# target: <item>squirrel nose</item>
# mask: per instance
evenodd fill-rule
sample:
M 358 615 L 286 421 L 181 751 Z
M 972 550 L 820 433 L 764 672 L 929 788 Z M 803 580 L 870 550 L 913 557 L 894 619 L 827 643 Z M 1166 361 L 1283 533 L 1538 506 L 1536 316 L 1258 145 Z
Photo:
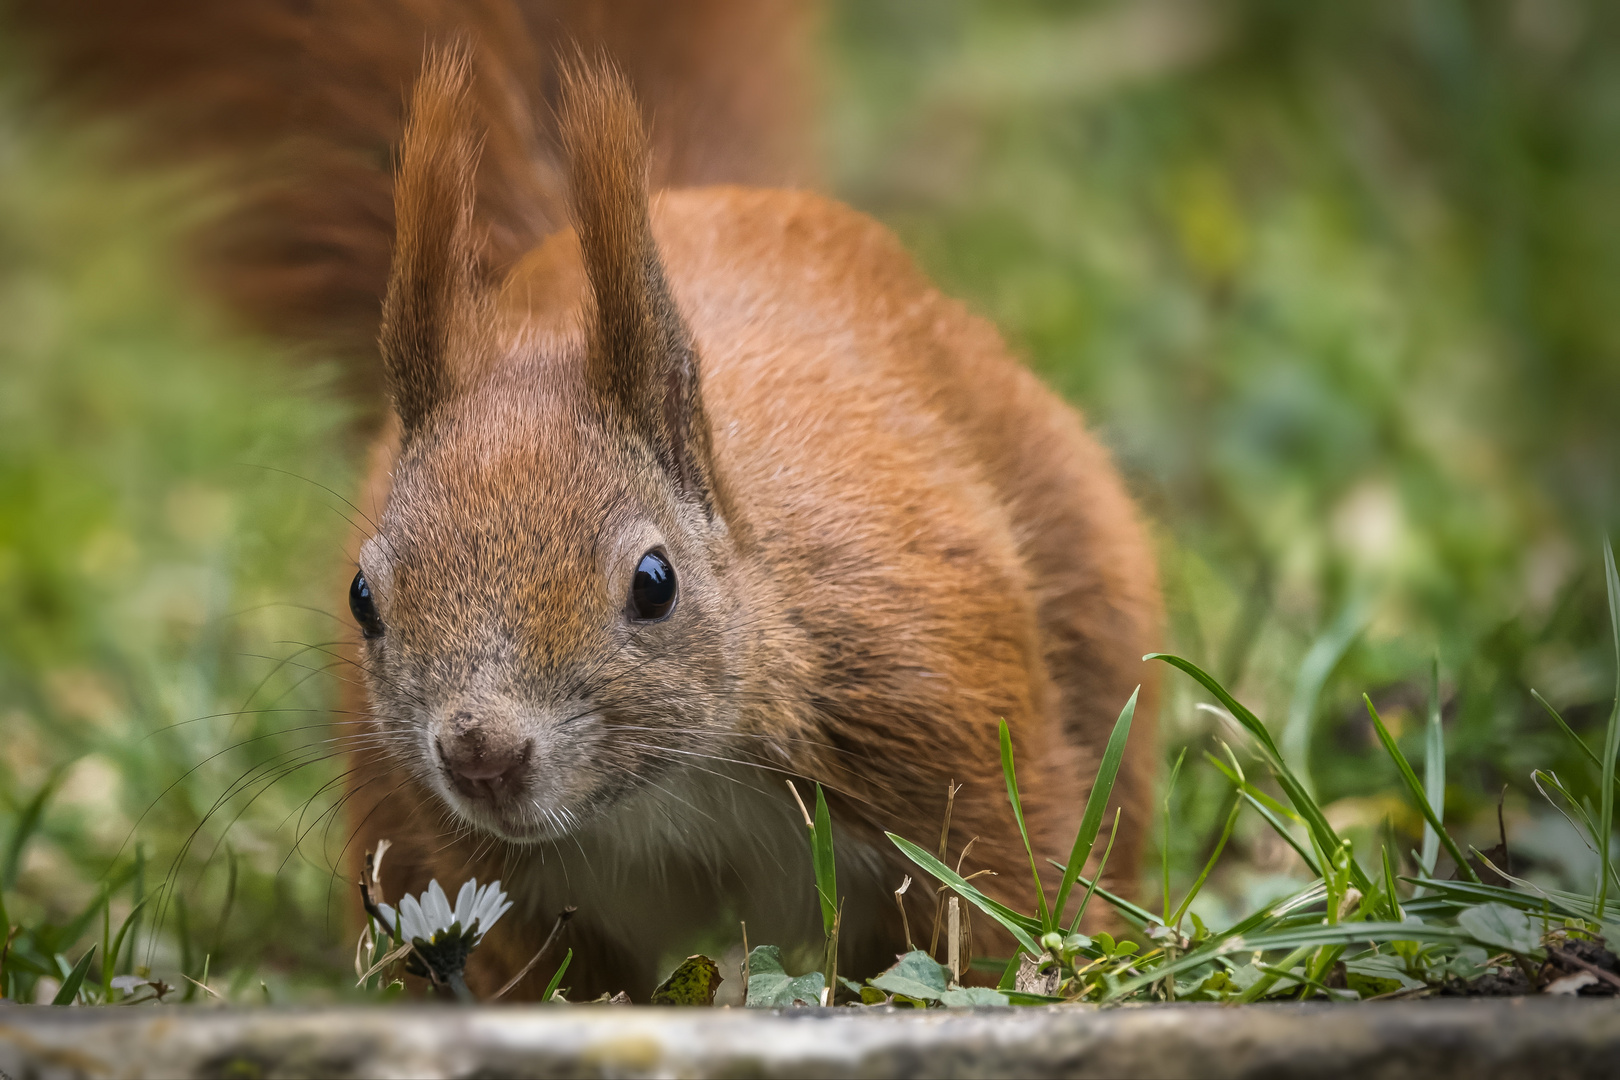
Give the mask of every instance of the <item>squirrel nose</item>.
M 521 786 L 522 774 L 529 761 L 533 747 L 533 740 L 504 739 L 475 728 L 437 739 L 440 756 L 455 786 L 467 797 L 491 799 L 515 790 Z

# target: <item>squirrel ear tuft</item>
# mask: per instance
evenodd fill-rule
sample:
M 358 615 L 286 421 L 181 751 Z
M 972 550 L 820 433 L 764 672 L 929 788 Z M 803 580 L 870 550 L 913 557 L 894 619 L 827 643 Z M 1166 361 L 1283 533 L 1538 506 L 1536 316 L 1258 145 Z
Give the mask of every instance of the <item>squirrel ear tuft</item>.
M 559 127 L 567 158 L 574 216 L 590 291 L 586 386 L 608 422 L 623 426 L 649 446 L 684 497 L 695 499 L 713 513 L 713 476 L 709 429 L 702 406 L 696 350 L 670 292 L 651 229 L 648 199 L 648 145 L 638 105 L 624 76 L 605 59 L 589 64 L 582 58 L 563 66 Z
M 477 271 L 478 248 L 474 236 L 475 182 L 480 146 L 470 85 L 471 55 L 465 42 L 430 50 L 414 91 L 402 141 L 395 190 L 396 242 L 379 341 L 389 395 L 408 436 L 452 390 L 451 351 L 478 347 L 487 325 Z

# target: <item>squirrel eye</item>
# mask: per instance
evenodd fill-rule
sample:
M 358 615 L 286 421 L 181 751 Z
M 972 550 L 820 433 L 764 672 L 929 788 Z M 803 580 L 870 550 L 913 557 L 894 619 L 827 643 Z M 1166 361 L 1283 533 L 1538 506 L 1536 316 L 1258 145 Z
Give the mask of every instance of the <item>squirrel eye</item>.
M 374 601 L 369 585 L 362 572 L 357 571 L 349 591 L 349 604 L 352 615 L 360 627 L 365 638 L 374 639 L 382 636 L 385 628 Z
M 673 608 L 677 591 L 674 570 L 667 558 L 659 551 L 648 551 L 639 561 L 632 583 L 630 598 L 631 612 L 636 619 L 643 621 L 655 621 L 666 617 Z

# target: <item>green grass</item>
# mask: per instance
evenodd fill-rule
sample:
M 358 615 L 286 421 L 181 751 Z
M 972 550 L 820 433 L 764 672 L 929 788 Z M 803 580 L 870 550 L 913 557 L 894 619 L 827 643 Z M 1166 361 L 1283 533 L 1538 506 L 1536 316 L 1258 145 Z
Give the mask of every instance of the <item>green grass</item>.
M 1620 927 L 1620 906 L 1607 903 L 1615 861 L 1602 850 L 1590 900 L 1514 878 L 1512 889 L 1484 885 L 1370 700 L 1365 701 L 1381 743 L 1402 776 L 1409 796 L 1455 865 L 1454 881 L 1434 878 L 1432 862 L 1417 876 L 1397 878 L 1398 857 L 1382 844 L 1375 853 L 1377 882 L 1357 858 L 1353 840 L 1339 834 L 1284 760 L 1265 725 L 1206 672 L 1179 656 L 1153 656 L 1185 672 L 1229 710 L 1250 736 L 1250 749 L 1291 803 L 1287 809 L 1255 792 L 1247 800 L 1318 875 L 1285 902 L 1263 907 L 1214 932 L 1197 919 L 1191 934 L 1182 933 L 1182 920 L 1232 834 L 1248 785 L 1242 766 L 1227 746 L 1230 771 L 1211 760 L 1237 788 L 1217 845 L 1173 915 L 1167 892 L 1163 920 L 1104 893 L 1140 935 L 1144 948 L 1121 949 L 1112 936 L 1057 933 L 1063 900 L 1050 907 L 1032 852 L 1029 862 L 1035 915 L 1024 915 L 989 898 L 918 845 L 891 833 L 889 839 L 924 871 L 1003 926 L 1055 984 L 1039 995 L 1018 995 L 1029 988 L 1012 977 L 1018 957 L 1008 964 L 1001 984 L 1015 1004 L 1063 1000 L 1106 1004 L 1142 1000 L 1254 1001 L 1279 996 L 1353 1000 L 1428 989 L 1498 968 L 1538 964 L 1566 940 L 1606 937 Z M 1075 849 L 1078 860 L 1063 868 L 1065 886 L 1077 880 L 1100 818 L 1090 808 L 1108 804 L 1115 775 L 1104 765 L 1090 794 Z M 1615 647 L 1620 662 L 1620 581 L 1615 576 L 1612 546 L 1603 545 Z M 1599 759 L 1586 786 L 1599 791 L 1605 814 L 1612 811 L 1614 759 Z M 1022 829 L 1023 816 L 1004 724 L 1002 759 L 1011 811 Z M 1619 682 L 1604 745 L 1611 749 L 1620 730 Z M 1609 836 L 1610 819 L 1585 818 L 1594 845 Z M 1135 706 L 1134 694 L 1114 733 L 1122 746 Z M 864 995 L 869 1004 L 906 995 Z M 1313 856 L 1305 859 L 1301 833 Z M 1444 775 L 1435 762 L 1428 775 Z M 868 985 L 883 990 L 882 976 Z M 1560 788 L 1568 802 L 1582 805 Z
M 0 398 L 0 710 L 7 738 L 0 764 L 0 884 L 10 920 L 28 928 L 13 942 L 4 973 L 6 997 L 32 998 L 38 978 L 77 983 L 80 998 L 103 999 L 110 978 L 151 965 L 184 997 L 201 993 L 183 979 L 210 969 L 221 990 L 262 999 L 261 978 L 279 995 L 338 985 L 347 946 L 340 936 L 345 889 L 329 904 L 329 862 L 343 830 L 327 831 L 336 768 L 326 759 L 343 739 L 324 647 L 344 630 L 329 614 L 339 581 L 327 577 L 347 533 L 340 501 L 322 489 L 352 490 L 354 456 L 345 432 L 349 408 L 333 396 L 329 373 L 316 362 L 240 338 L 202 305 L 174 267 L 179 230 L 201 209 L 189 179 L 112 173 L 110 133 L 65 133 L 49 114 L 22 110 L 12 85 L 0 88 Z M 114 936 L 144 901 L 119 949 L 103 943 L 108 920 Z M 95 943 L 101 960 L 81 971 L 74 963 Z
M 1620 529 L 1619 367 L 1620 215 L 1620 10 L 1600 0 L 1528 5 L 1392 0 L 1337 6 L 1215 0 L 1167 21 L 1152 2 L 834 3 L 827 26 L 829 183 L 893 227 L 940 285 L 989 317 L 1111 445 L 1153 524 L 1170 608 L 1162 702 L 1163 804 L 1134 906 L 1080 873 L 1113 823 L 1104 804 L 1076 805 L 1079 836 L 1061 873 L 1062 903 L 989 913 L 959 888 L 964 907 L 1018 927 L 1031 951 L 1115 975 L 1167 945 L 1184 966 L 1130 993 L 1256 997 L 1300 992 L 1354 954 L 1355 941 L 1280 942 L 1266 966 L 1239 976 L 1210 951 L 1222 935 L 1355 934 L 1321 924 L 1333 896 L 1362 893 L 1349 924 L 1398 908 L 1435 926 L 1437 939 L 1401 945 L 1402 972 L 1461 968 L 1457 918 L 1471 906 L 1537 895 L 1558 920 L 1611 911 L 1620 883 L 1599 871 L 1613 834 L 1616 739 L 1611 615 L 1593 537 Z M 53 998 L 84 962 L 77 998 L 103 1001 L 112 980 L 147 966 L 181 997 L 208 998 L 185 975 L 236 1001 L 319 999 L 353 993 L 349 882 L 330 873 L 344 840 L 329 715 L 338 685 L 323 646 L 344 632 L 338 564 L 360 454 L 327 366 L 238 333 L 185 280 L 178 237 L 210 206 L 189 178 L 140 173 L 119 162 L 115 133 L 79 131 L 27 97 L 22 65 L 8 65 L 0 103 L 0 715 L 0 896 L 16 933 L 3 977 L 7 996 Z M 1458 851 L 1495 845 L 1499 802 L 1522 886 L 1505 895 L 1443 878 Z M 1071 950 L 1075 908 L 1111 903 L 1134 932 Z

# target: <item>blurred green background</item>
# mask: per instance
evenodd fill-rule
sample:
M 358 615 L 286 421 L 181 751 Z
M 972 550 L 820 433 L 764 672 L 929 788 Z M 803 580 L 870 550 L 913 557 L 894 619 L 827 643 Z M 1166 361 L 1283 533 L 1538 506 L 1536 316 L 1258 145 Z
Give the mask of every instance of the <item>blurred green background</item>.
M 826 150 L 835 191 L 893 226 L 939 284 L 990 317 L 1111 444 L 1155 526 L 1171 617 L 1167 645 L 1211 670 L 1268 721 L 1361 850 L 1392 829 L 1400 851 L 1416 847 L 1420 824 L 1371 732 L 1358 696 L 1368 691 L 1416 761 L 1431 662 L 1440 660 L 1449 757 L 1448 820 L 1481 848 L 1496 842 L 1498 800 L 1518 870 L 1581 888 L 1594 857 L 1528 783 L 1531 767 L 1550 767 L 1587 793 L 1589 775 L 1528 694 L 1536 687 L 1594 744 L 1613 688 L 1599 543 L 1620 517 L 1620 8 L 1606 0 L 1150 0 L 1066 3 L 845 0 L 827 19 Z M 337 566 L 359 454 L 328 365 L 231 334 L 175 271 L 178 236 L 206 208 L 188 177 L 131 176 L 109 165 L 108 133 L 67 127 L 14 82 L 0 88 L 0 840 L 0 884 L 13 917 L 67 923 L 112 882 L 116 918 L 136 891 L 172 881 L 160 936 L 143 933 L 129 962 L 198 974 L 207 955 L 221 992 L 334 993 L 352 959 L 342 914 L 350 884 L 330 874 L 341 847 L 333 662 L 324 649 L 344 631 Z M 1167 669 L 1163 752 L 1191 751 L 1170 805 L 1171 876 L 1185 885 L 1213 844 L 1230 787 L 1197 758 L 1229 730 Z M 1214 922 L 1304 876 L 1293 854 L 1247 818 L 1198 908 Z

